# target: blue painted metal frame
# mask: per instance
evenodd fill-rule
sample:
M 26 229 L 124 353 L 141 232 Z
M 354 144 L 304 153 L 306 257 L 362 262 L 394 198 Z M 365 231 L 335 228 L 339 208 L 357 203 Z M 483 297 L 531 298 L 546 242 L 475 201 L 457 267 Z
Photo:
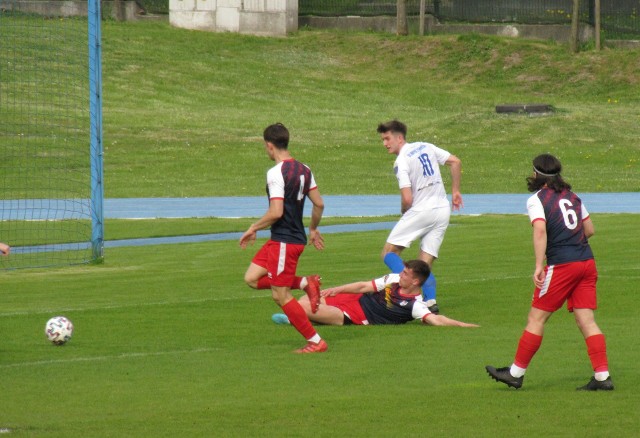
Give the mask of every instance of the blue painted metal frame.
M 104 197 L 103 176 L 104 178 L 103 161 L 102 101 L 102 75 L 101 52 L 101 17 L 100 0 L 88 0 L 88 27 L 90 102 L 90 119 L 91 127 L 90 131 L 91 189 L 91 208 L 92 230 L 91 244 L 92 248 L 92 259 L 96 261 L 103 259 L 104 239 L 104 216 L 103 211 Z

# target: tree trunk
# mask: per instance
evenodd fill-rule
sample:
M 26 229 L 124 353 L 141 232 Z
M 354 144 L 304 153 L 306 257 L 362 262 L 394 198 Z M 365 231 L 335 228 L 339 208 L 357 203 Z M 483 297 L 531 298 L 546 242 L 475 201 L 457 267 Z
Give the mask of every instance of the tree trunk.
M 408 35 L 408 28 L 407 7 L 407 0 L 397 0 L 397 35 Z
M 596 50 L 601 50 L 601 0 L 595 0 L 595 38 Z
M 419 17 L 420 21 L 419 26 L 419 36 L 423 36 L 425 32 L 425 16 L 426 4 L 426 0 L 420 0 L 420 4 Z
M 578 52 L 579 42 L 579 4 L 580 0 L 573 0 L 572 22 L 571 25 L 571 50 L 574 54 Z

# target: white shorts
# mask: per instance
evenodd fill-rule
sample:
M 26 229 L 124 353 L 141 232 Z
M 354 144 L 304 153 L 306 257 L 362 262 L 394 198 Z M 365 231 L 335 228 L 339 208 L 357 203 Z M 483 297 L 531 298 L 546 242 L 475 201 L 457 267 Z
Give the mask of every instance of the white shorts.
M 449 223 L 451 211 L 447 206 L 441 208 L 429 209 L 418 211 L 410 209 L 406 212 L 392 230 L 389 235 L 387 243 L 406 248 L 410 246 L 413 241 L 421 238 L 421 250 L 437 259 L 439 250 Z

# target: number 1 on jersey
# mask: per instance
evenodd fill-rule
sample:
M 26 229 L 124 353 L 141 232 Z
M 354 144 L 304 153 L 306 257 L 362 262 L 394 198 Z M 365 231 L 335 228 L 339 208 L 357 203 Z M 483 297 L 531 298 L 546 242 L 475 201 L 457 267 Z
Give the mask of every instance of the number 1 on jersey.
M 297 195 L 297 200 L 300 201 L 304 198 L 305 194 L 304 192 L 305 184 L 305 177 L 304 175 L 300 175 L 300 186 L 298 196 Z

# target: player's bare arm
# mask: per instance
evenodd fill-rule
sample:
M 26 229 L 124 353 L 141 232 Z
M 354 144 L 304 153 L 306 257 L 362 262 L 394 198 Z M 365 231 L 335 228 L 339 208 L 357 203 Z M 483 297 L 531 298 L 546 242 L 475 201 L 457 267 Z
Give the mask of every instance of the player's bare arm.
M 274 223 L 282 217 L 284 209 L 284 201 L 281 199 L 270 199 L 269 208 L 265 214 L 256 222 L 249 227 L 241 237 L 239 241 L 240 247 L 244 249 L 248 244 L 252 244 L 255 240 L 257 231 L 270 227 Z
M 413 203 L 413 196 L 412 192 L 411 187 L 404 187 L 400 189 L 401 197 L 401 213 L 403 214 L 408 210 L 410 209 Z
M 438 326 L 446 326 L 469 327 L 480 327 L 479 325 L 460 321 L 449 318 L 443 315 L 430 314 L 425 318 L 423 319 L 423 323 L 427 325 Z
M 532 223 L 533 229 L 533 243 L 535 258 L 535 270 L 533 276 L 533 280 L 536 287 L 542 287 L 545 279 L 544 265 L 547 242 L 546 222 L 542 220 L 537 220 Z
M 341 293 L 370 293 L 375 291 L 373 287 L 373 283 L 370 281 L 363 281 L 359 282 L 356 282 L 321 290 L 321 297 L 334 296 Z
M 324 201 L 317 188 L 316 189 L 310 190 L 307 195 L 313 205 L 312 210 L 311 221 L 309 227 L 309 244 L 314 246 L 316 249 L 320 250 L 324 249 L 324 241 L 322 236 L 317 228 L 320 223 L 324 209 Z
M 595 229 L 592 221 L 591 220 L 589 216 L 588 218 L 584 219 L 583 222 L 583 229 L 586 237 L 588 238 L 592 237 L 595 233 Z
M 10 246 L 4 243 L 0 242 L 0 255 L 5 255 L 3 256 L 9 255 L 10 251 Z
M 461 161 L 458 157 L 454 155 L 450 155 L 445 163 L 449 168 L 451 175 L 451 182 L 452 186 L 451 190 L 452 194 L 452 209 L 457 211 L 463 207 L 463 202 L 462 197 L 460 192 L 461 170 Z

